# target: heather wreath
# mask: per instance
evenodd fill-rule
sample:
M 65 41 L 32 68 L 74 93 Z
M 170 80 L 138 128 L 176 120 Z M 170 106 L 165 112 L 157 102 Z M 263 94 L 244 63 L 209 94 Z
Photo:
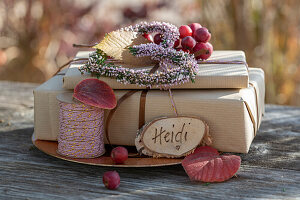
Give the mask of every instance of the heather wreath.
M 107 55 L 100 49 L 98 49 L 94 52 L 90 54 L 88 62 L 79 69 L 83 73 L 88 72 L 97 76 L 104 76 L 114 78 L 119 82 L 126 84 L 136 84 L 140 86 L 167 88 L 171 86 L 185 83 L 190 81 L 194 81 L 195 76 L 198 70 L 197 62 L 193 54 L 190 54 L 183 51 L 178 51 L 173 48 L 174 43 L 179 37 L 179 32 L 177 27 L 171 24 L 163 22 L 150 22 L 152 23 L 143 22 L 134 26 L 130 26 L 120 29 L 120 31 L 129 31 L 136 32 L 139 34 L 158 32 L 162 35 L 162 43 L 160 44 L 149 43 L 137 45 L 128 48 L 131 54 L 137 57 L 142 57 L 149 56 L 153 60 L 159 62 L 159 69 L 154 73 L 150 73 L 151 69 L 134 69 L 123 67 L 107 61 Z

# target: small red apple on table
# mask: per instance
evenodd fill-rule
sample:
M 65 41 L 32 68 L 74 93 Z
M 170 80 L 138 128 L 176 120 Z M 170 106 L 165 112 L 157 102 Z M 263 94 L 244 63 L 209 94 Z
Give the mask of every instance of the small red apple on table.
M 119 172 L 113 171 L 108 171 L 103 174 L 103 184 L 104 184 L 106 188 L 113 190 L 118 188 L 120 184 L 120 177 L 118 173 Z
M 119 146 L 115 148 L 111 151 L 111 158 L 115 164 L 123 164 L 128 158 L 128 152 L 126 148 L 121 146 Z

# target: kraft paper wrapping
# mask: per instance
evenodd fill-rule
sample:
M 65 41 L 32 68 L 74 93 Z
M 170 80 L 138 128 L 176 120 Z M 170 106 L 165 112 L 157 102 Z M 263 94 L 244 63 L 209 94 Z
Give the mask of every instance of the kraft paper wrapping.
M 217 148 L 219 151 L 230 152 L 247 153 L 251 143 L 259 127 L 264 110 L 264 99 L 265 93 L 264 74 L 263 70 L 256 68 L 249 68 L 249 74 L 250 82 L 248 88 L 240 89 L 187 90 L 172 90 L 177 110 L 180 115 L 187 115 L 198 116 L 208 123 L 213 140 L 213 147 Z M 56 99 L 57 94 L 70 91 L 62 88 L 62 75 L 57 75 L 34 90 L 35 104 L 35 138 L 43 140 L 56 140 L 58 133 L 58 103 Z M 112 143 L 118 145 L 134 145 L 134 141 L 138 127 L 140 92 L 137 92 L 123 102 L 114 115 L 111 121 L 109 135 Z M 165 116 L 174 116 L 169 96 L 167 91 L 153 90 L 148 92 L 146 102 L 146 123 L 158 117 Z M 118 99 L 129 90 L 114 90 Z
M 57 95 L 64 92 L 71 91 L 73 90 L 66 90 L 62 88 L 62 79 L 65 74 L 66 70 L 59 73 L 55 76 L 38 87 L 33 91 L 34 95 L 34 135 L 36 139 L 47 140 L 57 140 L 57 136 L 59 132 L 59 104 L 56 98 Z
M 211 88 L 247 88 L 249 83 L 249 79 L 247 66 L 244 64 L 200 64 L 199 67 L 199 71 L 197 77 L 196 75 L 195 83 L 189 82 L 185 84 L 172 87 L 174 89 L 188 89 Z M 78 69 L 82 64 L 71 64 L 66 74 L 63 79 L 64 82 L 63 87 L 67 89 L 74 89 L 77 83 L 92 76 L 88 73 L 81 75 Z M 243 51 L 214 51 L 210 59 L 208 60 L 237 61 L 241 61 L 246 62 L 245 55 Z M 134 84 L 129 84 L 125 85 L 118 82 L 114 79 L 107 77 L 100 77 L 99 79 L 104 81 L 110 85 L 114 89 L 141 89 L 145 88 Z M 87 58 L 91 51 L 81 51 L 77 53 L 76 58 Z M 159 88 L 153 87 L 154 90 Z

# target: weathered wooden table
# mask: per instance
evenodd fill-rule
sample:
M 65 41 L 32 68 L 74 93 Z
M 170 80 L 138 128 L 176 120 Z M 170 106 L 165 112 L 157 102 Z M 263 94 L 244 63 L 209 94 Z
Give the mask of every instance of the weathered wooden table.
M 226 182 L 210 184 L 190 182 L 181 165 L 155 168 L 110 168 L 78 164 L 57 159 L 47 155 L 37 149 L 32 145 L 31 138 L 33 131 L 33 100 L 32 89 L 37 86 L 33 84 L 24 84 L 0 81 L 0 199 L 134 199 L 229 199 L 300 199 L 300 108 L 294 107 L 270 105 L 266 105 L 266 113 L 259 131 L 252 145 L 249 153 L 241 155 L 242 159 L 242 165 L 236 177 Z M 102 183 L 102 174 L 109 170 L 117 170 L 121 177 L 121 186 L 116 190 L 106 190 Z

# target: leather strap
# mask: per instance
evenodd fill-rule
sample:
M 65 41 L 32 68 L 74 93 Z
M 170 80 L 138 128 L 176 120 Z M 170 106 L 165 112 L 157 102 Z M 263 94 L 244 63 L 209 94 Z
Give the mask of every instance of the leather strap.
M 139 121 L 138 128 L 140 129 L 144 126 L 145 122 L 145 114 L 146 100 L 146 96 L 148 92 L 148 89 L 144 89 L 146 90 L 142 90 L 140 98 L 139 116 Z
M 145 122 L 145 115 L 146 101 L 146 97 L 148 92 L 150 88 L 150 87 L 145 88 L 147 89 L 142 90 L 142 92 L 140 98 L 139 116 L 139 121 L 138 128 L 140 129 L 144 126 Z M 155 64 L 153 68 L 150 70 L 149 74 L 153 74 L 154 73 L 158 70 L 159 66 L 159 64 Z
M 117 104 L 115 108 L 111 110 L 110 111 L 107 117 L 105 125 L 105 132 L 106 138 L 109 144 L 111 145 L 111 143 L 109 137 L 109 128 L 110 122 L 113 116 L 117 109 L 121 104 L 121 103 L 129 97 L 133 95 L 135 93 L 141 90 L 131 90 L 127 92 L 117 101 Z

